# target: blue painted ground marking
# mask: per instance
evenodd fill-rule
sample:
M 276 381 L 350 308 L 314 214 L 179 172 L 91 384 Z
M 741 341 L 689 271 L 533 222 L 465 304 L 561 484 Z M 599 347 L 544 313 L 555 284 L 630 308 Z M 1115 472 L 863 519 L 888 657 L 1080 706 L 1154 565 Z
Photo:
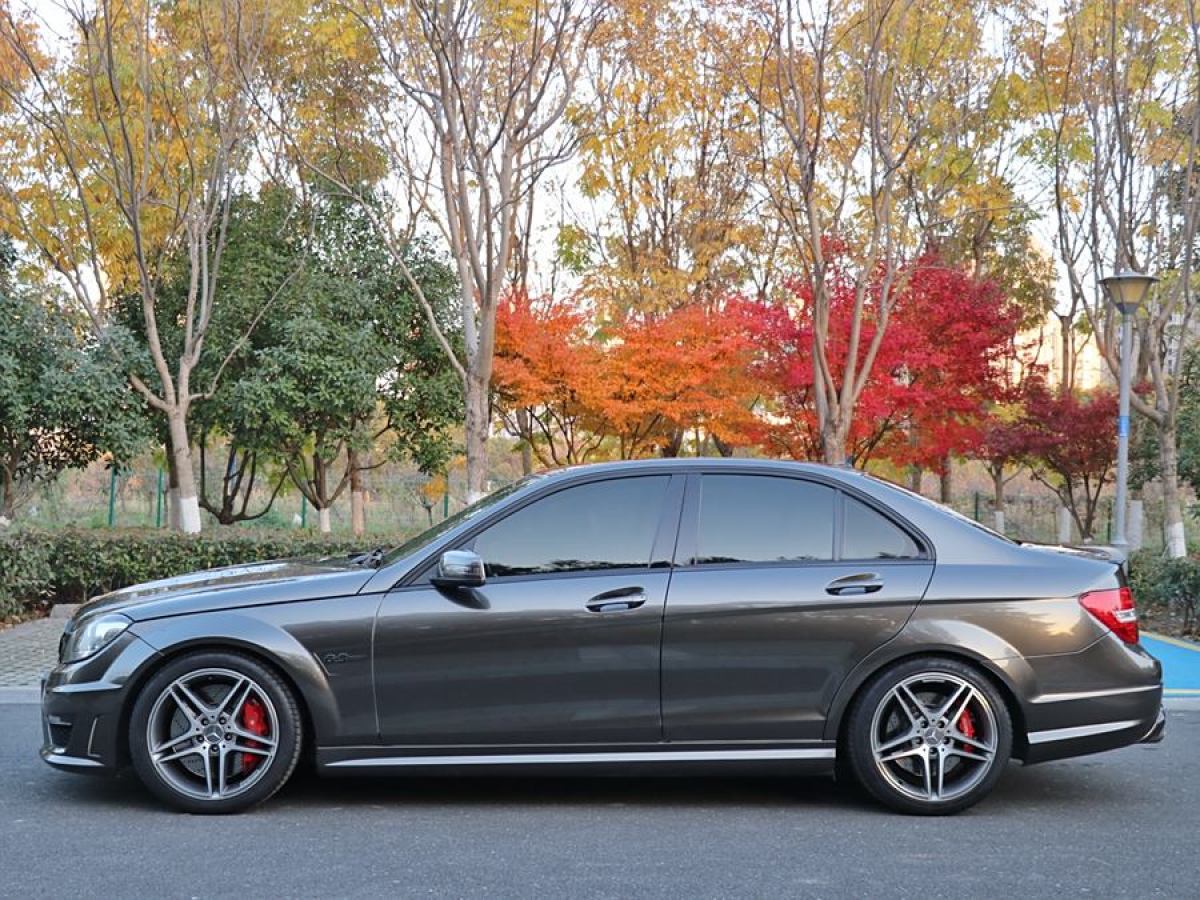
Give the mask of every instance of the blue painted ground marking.
M 1141 636 L 1141 642 L 1144 648 L 1162 662 L 1164 673 L 1164 688 L 1167 696 L 1200 696 L 1200 644 L 1180 640 L 1157 635 L 1149 635 L 1143 632 Z

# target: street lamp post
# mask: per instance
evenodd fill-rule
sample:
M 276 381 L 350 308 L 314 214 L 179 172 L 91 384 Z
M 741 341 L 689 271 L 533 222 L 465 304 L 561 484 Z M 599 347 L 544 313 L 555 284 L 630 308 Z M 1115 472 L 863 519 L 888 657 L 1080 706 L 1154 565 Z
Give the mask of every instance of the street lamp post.
M 1129 412 L 1132 374 L 1133 331 L 1133 316 L 1140 305 L 1150 285 L 1157 281 L 1155 277 L 1126 270 L 1100 280 L 1115 308 L 1121 313 L 1121 350 L 1120 357 L 1117 476 L 1113 518 L 1113 546 L 1127 549 L 1126 522 L 1130 420 Z

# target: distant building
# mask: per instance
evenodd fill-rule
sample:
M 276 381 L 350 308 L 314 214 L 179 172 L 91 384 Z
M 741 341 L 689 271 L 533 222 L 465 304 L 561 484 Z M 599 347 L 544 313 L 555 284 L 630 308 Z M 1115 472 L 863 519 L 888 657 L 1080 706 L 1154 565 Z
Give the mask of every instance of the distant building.
M 1033 361 L 1045 367 L 1048 382 L 1054 387 L 1063 383 L 1063 322 L 1057 315 L 1051 313 L 1038 328 L 1029 330 L 1019 335 L 1018 340 L 1028 349 Z M 1074 359 L 1075 374 L 1074 383 L 1078 389 L 1088 390 L 1101 386 L 1115 387 L 1115 381 L 1092 336 L 1081 332 L 1075 327 L 1069 336 L 1072 342 L 1071 348 Z

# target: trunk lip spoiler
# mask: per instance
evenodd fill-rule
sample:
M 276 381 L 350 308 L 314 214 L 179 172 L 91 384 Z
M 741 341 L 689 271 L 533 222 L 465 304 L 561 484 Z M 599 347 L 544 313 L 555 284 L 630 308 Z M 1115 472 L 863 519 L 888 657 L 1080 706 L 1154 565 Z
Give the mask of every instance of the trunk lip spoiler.
M 1021 541 L 1020 546 L 1032 549 L 1037 549 L 1060 553 L 1065 555 L 1085 557 L 1112 563 L 1123 570 L 1128 571 L 1129 551 L 1125 548 L 1107 544 L 1055 544 Z

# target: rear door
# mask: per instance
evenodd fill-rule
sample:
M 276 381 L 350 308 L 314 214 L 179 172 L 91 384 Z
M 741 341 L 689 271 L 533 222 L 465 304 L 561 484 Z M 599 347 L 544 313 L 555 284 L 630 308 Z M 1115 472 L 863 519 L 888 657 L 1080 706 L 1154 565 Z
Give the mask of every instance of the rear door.
M 829 704 L 840 682 L 859 661 L 898 632 L 925 591 L 933 571 L 932 553 L 921 538 L 872 501 L 847 494 L 834 485 L 801 477 L 724 472 L 690 476 L 677 557 L 663 622 L 663 714 L 666 739 L 679 741 L 820 740 Z

